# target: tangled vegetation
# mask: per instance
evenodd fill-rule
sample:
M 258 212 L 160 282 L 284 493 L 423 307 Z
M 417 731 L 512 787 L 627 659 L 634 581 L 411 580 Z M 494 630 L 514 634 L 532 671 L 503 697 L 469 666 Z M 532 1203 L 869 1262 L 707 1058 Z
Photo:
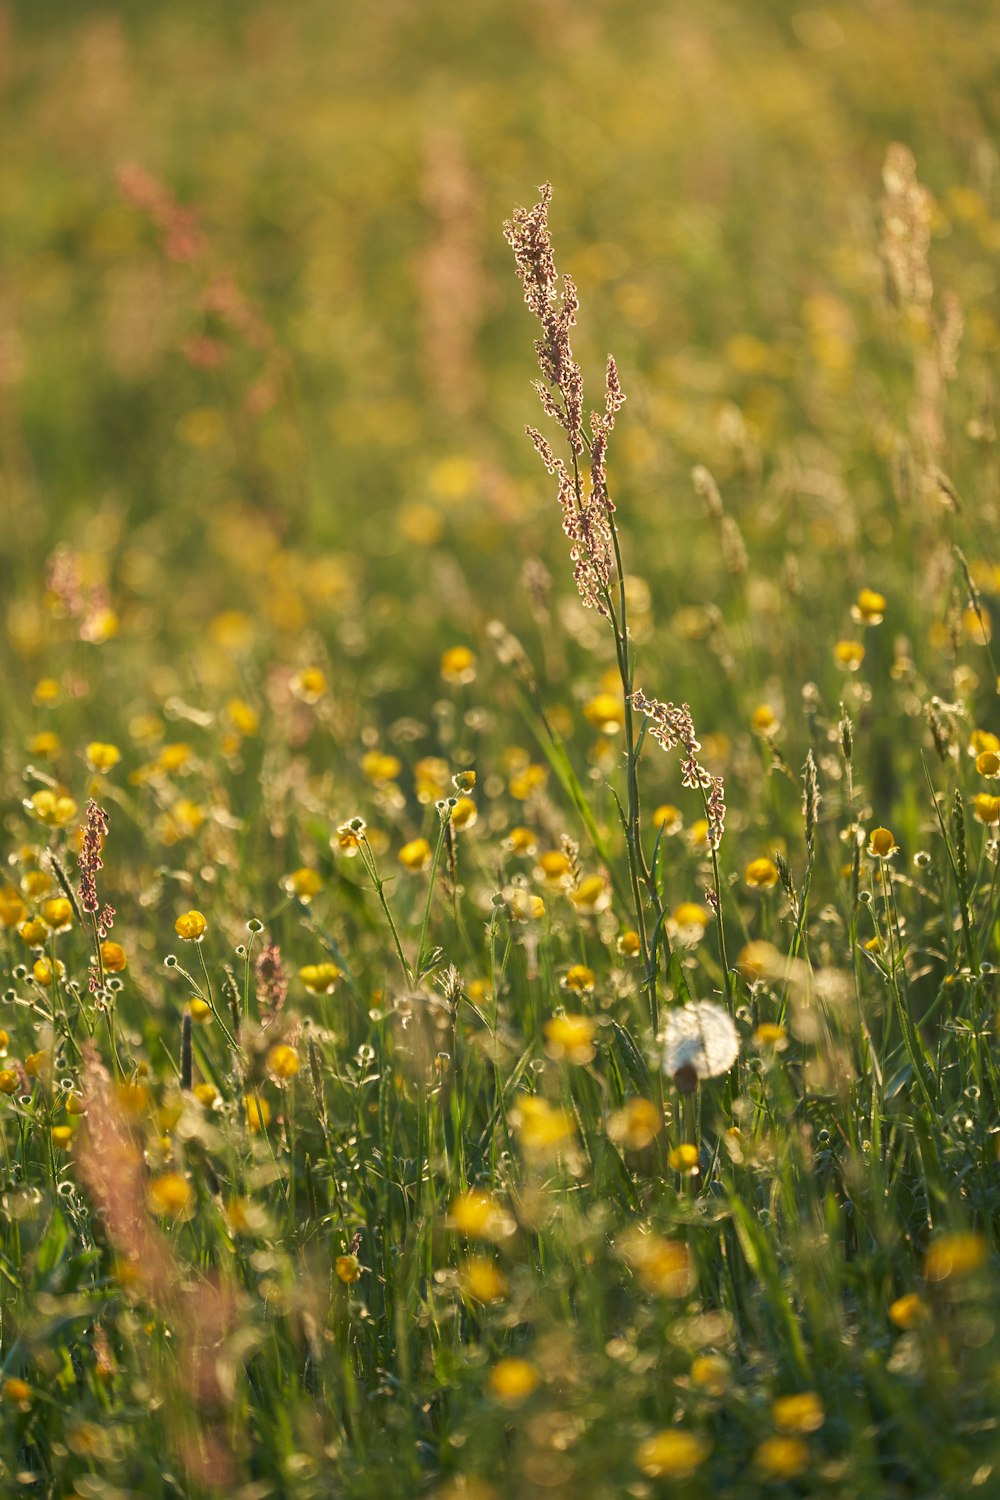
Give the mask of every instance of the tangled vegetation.
M 995 141 L 996 26 L 986 6 L 879 0 L 811 6 L 526 0 L 354 7 L 258 0 L 244 6 L 0 8 L 0 510 L 0 634 L 5 692 L 0 751 L 0 1491 L 57 1500 L 594 1497 L 938 1497 L 1000 1494 L 998 847 L 1000 812 L 996 403 L 1000 166 Z

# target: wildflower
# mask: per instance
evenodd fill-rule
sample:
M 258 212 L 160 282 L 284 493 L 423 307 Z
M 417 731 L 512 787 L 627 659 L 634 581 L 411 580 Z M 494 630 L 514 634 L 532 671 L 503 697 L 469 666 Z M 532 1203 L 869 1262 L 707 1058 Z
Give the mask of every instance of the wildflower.
M 969 750 L 970 755 L 977 756 L 984 751 L 990 751 L 1000 754 L 1000 737 L 989 731 L 978 729 L 971 734 Z
M 152 1180 L 149 1186 L 147 1198 L 150 1209 L 161 1216 L 182 1222 L 192 1217 L 195 1205 L 195 1193 L 190 1183 L 178 1173 L 169 1173 Z
M 804 1471 L 810 1460 L 809 1448 L 800 1438 L 793 1436 L 773 1436 L 764 1440 L 755 1450 L 755 1462 L 764 1478 L 779 1481 L 795 1478 Z
M 180 938 L 187 941 L 200 941 L 207 930 L 208 924 L 204 915 L 199 910 L 190 910 L 177 918 L 175 922 L 175 931 Z
M 63 980 L 66 974 L 66 969 L 61 960 L 56 960 L 54 964 L 48 957 L 41 957 L 33 963 L 32 974 L 35 982 L 43 987 L 50 987 L 56 979 Z
M 508 1288 L 506 1279 L 499 1267 L 492 1261 L 484 1257 L 474 1256 L 465 1260 L 460 1269 L 460 1282 L 463 1293 L 471 1301 L 489 1304 L 502 1301 L 507 1297 Z
M 787 1043 L 786 1033 L 783 1027 L 775 1023 L 765 1022 L 759 1025 L 754 1033 L 753 1040 L 756 1046 L 761 1049 L 772 1049 L 776 1051 L 784 1050 Z
M 298 1053 L 292 1046 L 285 1044 L 277 1044 L 270 1049 L 267 1055 L 267 1065 L 272 1074 L 282 1081 L 286 1081 L 294 1077 L 300 1070 L 300 1061 Z
M 19 1081 L 17 1073 L 10 1068 L 0 1069 L 0 1093 L 10 1096 L 16 1093 L 19 1087 Z
M 586 702 L 583 707 L 583 713 L 588 723 L 605 735 L 617 733 L 624 723 L 625 713 L 622 698 L 612 693 L 603 692 L 597 694 Z
M 547 1044 L 546 1051 L 555 1061 L 565 1059 L 574 1064 L 583 1065 L 591 1062 L 595 1054 L 593 1043 L 595 1023 L 589 1016 L 561 1014 L 553 1017 L 545 1023 L 544 1032 Z
M 678 928 L 697 928 L 703 930 L 708 924 L 710 920 L 710 914 L 704 906 L 694 902 L 682 902 L 673 910 L 672 919 Z
M 899 850 L 892 833 L 888 828 L 880 827 L 873 830 L 870 834 L 867 851 L 870 856 L 883 860 L 891 858 Z
M 779 727 L 778 719 L 772 708 L 766 704 L 761 704 L 752 711 L 751 718 L 751 726 L 754 731 L 766 738 L 776 732 Z
M 53 678 L 42 678 L 35 685 L 32 695 L 32 701 L 37 706 L 50 707 L 58 701 L 62 693 L 61 685 Z
M 806 1434 L 817 1430 L 823 1425 L 825 1418 L 824 1408 L 816 1392 L 809 1391 L 776 1398 L 772 1406 L 772 1417 L 777 1428 L 784 1433 Z
M 30 918 L 19 923 L 17 927 L 18 935 L 27 946 L 35 948 L 44 946 L 48 937 L 48 929 L 45 923 L 39 918 Z
M 27 914 L 27 907 L 15 887 L 8 884 L 0 889 L 0 923 L 6 928 L 17 927 L 25 918 Z
M 185 742 L 172 742 L 161 747 L 155 762 L 155 770 L 164 775 L 173 775 L 187 768 L 194 756 L 193 746 Z
M 976 759 L 976 769 L 979 774 L 988 779 L 994 779 L 1000 775 L 1000 755 L 996 751 L 988 750 L 980 753 Z
M 595 915 L 609 908 L 611 901 L 611 893 L 606 878 L 602 875 L 591 875 L 581 880 L 575 890 L 570 893 L 570 899 L 577 911 L 583 915 Z
M 478 810 L 475 802 L 469 797 L 463 796 L 458 798 L 451 810 L 450 826 L 457 831 L 464 831 L 472 827 L 478 820 Z
M 882 594 L 869 588 L 862 588 L 859 593 L 852 613 L 857 621 L 866 625 L 875 626 L 882 623 L 886 606 L 886 599 Z
M 729 1362 L 722 1356 L 715 1354 L 706 1354 L 697 1357 L 693 1360 L 690 1373 L 693 1384 L 704 1390 L 710 1395 L 717 1396 L 724 1394 L 729 1382 L 731 1372 Z
M 569 969 L 563 979 L 563 986 L 578 993 L 592 992 L 596 981 L 594 971 L 585 965 L 581 964 L 574 964 Z
M 889 1319 L 901 1330 L 910 1331 L 926 1321 L 929 1315 L 929 1309 L 921 1297 L 915 1293 L 908 1293 L 893 1301 L 888 1310 Z
M 105 773 L 111 770 L 121 759 L 121 751 L 113 744 L 94 741 L 88 744 L 85 751 L 85 757 L 91 770 L 98 773 Z
M 475 680 L 477 664 L 475 654 L 466 646 L 456 646 L 446 650 L 442 655 L 440 661 L 440 673 L 443 680 L 452 685 L 469 685 Z
M 244 1095 L 243 1101 L 248 1129 L 253 1133 L 259 1133 L 266 1130 L 271 1120 L 271 1108 L 267 1100 L 257 1093 Z
M 199 997 L 195 996 L 190 999 L 187 1005 L 187 1012 L 191 1017 L 193 1024 L 204 1024 L 212 1019 L 213 1013 L 211 1005 Z
M 74 819 L 77 813 L 77 805 L 73 798 L 44 787 L 32 795 L 25 803 L 26 809 L 48 826 L 58 829 L 64 827 Z
M 654 811 L 652 815 L 652 822 L 654 827 L 662 830 L 664 836 L 670 836 L 679 832 L 683 825 L 683 819 L 680 810 L 671 804 L 661 804 Z
M 322 891 L 324 882 L 318 871 L 307 867 L 298 869 L 285 877 L 282 883 L 287 893 L 295 897 L 305 905 L 309 904 L 313 898 Z
M 353 1285 L 359 1280 L 362 1273 L 362 1267 L 356 1254 L 342 1254 L 335 1259 L 335 1271 L 338 1278 L 344 1285 Z
M 519 1141 L 527 1152 L 542 1154 L 561 1145 L 573 1135 L 573 1120 L 566 1110 L 549 1105 L 544 1099 L 536 1096 L 520 1095 L 511 1114 L 511 1120 L 517 1130 Z
M 670 1169 L 676 1171 L 682 1175 L 693 1175 L 699 1170 L 699 1150 L 694 1144 L 685 1143 L 674 1148 L 669 1152 L 668 1163 Z
M 992 637 L 992 621 L 989 611 L 982 606 L 966 608 L 962 616 L 962 628 L 967 638 L 975 644 L 982 645 L 987 645 Z
M 72 1143 L 74 1132 L 72 1125 L 63 1124 L 51 1127 L 50 1136 L 53 1146 L 62 1149 L 67 1149 Z
M 125 949 L 119 943 L 112 941 L 105 941 L 100 944 L 101 960 L 106 973 L 120 973 L 127 967 L 127 957 Z
M 29 754 L 46 759 L 54 759 L 61 753 L 62 745 L 59 735 L 52 731 L 42 731 L 31 738 L 28 743 Z
M 216 1086 L 209 1082 L 202 1082 L 195 1085 L 192 1091 L 195 1098 L 204 1108 L 213 1108 L 220 1098 L 219 1092 Z
M 861 642 L 845 639 L 837 642 L 834 647 L 834 658 L 838 665 L 849 671 L 857 671 L 864 659 L 865 653 L 865 647 Z
M 29 899 L 36 900 L 44 896 L 52 887 L 51 879 L 45 871 L 38 869 L 31 869 L 26 872 L 21 883 L 22 890 Z
M 396 779 L 402 770 L 402 764 L 398 757 L 389 753 L 373 750 L 363 756 L 361 762 L 362 775 L 375 786 L 383 785 Z
M 641 952 L 641 940 L 639 935 L 635 930 L 629 929 L 619 935 L 616 944 L 617 951 L 622 957 L 633 959 L 639 956 Z
M 708 1457 L 710 1445 L 695 1434 L 676 1428 L 661 1431 L 643 1441 L 636 1450 L 636 1463 L 643 1473 L 651 1477 L 683 1481 L 691 1477 Z
M 432 859 L 432 850 L 427 838 L 419 837 L 404 844 L 400 850 L 398 856 L 399 863 L 407 870 L 413 873 L 419 873 L 427 869 Z
M 540 1375 L 536 1366 L 525 1359 L 510 1357 L 499 1360 L 491 1371 L 487 1382 L 490 1395 L 505 1405 L 519 1405 L 533 1393 L 540 1381 Z
M 230 698 L 226 704 L 226 714 L 237 733 L 245 737 L 253 737 L 258 733 L 260 726 L 260 714 L 242 698 Z
M 529 763 L 514 773 L 510 778 L 508 785 L 508 789 L 513 799 L 520 801 L 527 801 L 535 791 L 539 790 L 547 783 L 549 771 L 543 766 L 533 763 Z
M 15 1377 L 9 1377 L 3 1381 L 2 1390 L 3 1399 L 11 1403 L 18 1404 L 28 1402 L 31 1392 L 29 1385 L 22 1379 Z
M 542 879 L 549 888 L 557 890 L 568 889 L 572 882 L 573 875 L 572 862 L 566 853 L 560 850 L 547 850 L 540 855 L 536 877 Z
M 688 1246 L 681 1241 L 669 1239 L 657 1234 L 647 1233 L 637 1228 L 626 1231 L 619 1243 L 619 1249 L 625 1260 L 636 1272 L 643 1289 L 657 1295 L 682 1298 L 688 1295 L 695 1286 L 695 1273 L 693 1260 Z
M 513 1220 L 493 1194 L 478 1188 L 471 1188 L 452 1199 L 446 1224 L 449 1228 L 468 1237 L 498 1241 L 510 1235 L 516 1227 Z
M 664 1121 L 661 1109 L 652 1101 L 639 1095 L 629 1100 L 608 1118 L 607 1132 L 610 1139 L 630 1150 L 641 1150 L 650 1145 L 663 1127 Z
M 975 820 L 987 826 L 997 824 L 1000 820 L 1000 798 L 986 793 L 975 794 L 972 800 L 973 814 Z
M 68 931 L 72 923 L 73 909 L 72 903 L 64 897 L 56 897 L 45 901 L 40 908 L 40 914 L 42 919 L 51 930 L 56 933 Z
M 301 967 L 298 972 L 299 979 L 307 990 L 315 994 L 328 994 L 332 992 L 341 974 L 339 968 L 333 963 L 328 961 Z
M 760 857 L 751 861 L 747 866 L 744 872 L 744 880 L 752 889 L 765 890 L 771 889 L 777 884 L 779 877 L 779 872 L 774 862 L 766 857 Z
M 338 847 L 350 857 L 356 854 L 365 836 L 366 830 L 366 823 L 361 817 L 356 817 L 338 826 L 335 835 Z
M 327 681 L 323 670 L 314 667 L 304 669 L 291 678 L 289 685 L 290 690 L 297 699 L 308 706 L 313 706 L 322 698 L 327 689 Z
M 953 1276 L 963 1277 L 980 1268 L 987 1260 L 987 1248 L 985 1239 L 980 1234 L 968 1232 L 943 1235 L 931 1244 L 925 1259 L 924 1270 L 925 1278 L 931 1282 L 945 1281 Z
M 10 1040 L 9 1035 L 6 1030 L 0 1029 L 0 1057 L 6 1057 Z
M 699 1080 L 716 1076 L 728 1071 L 739 1055 L 739 1039 L 734 1025 L 727 1012 L 713 1002 L 697 1002 L 671 1009 L 668 1014 L 664 1037 L 663 1068 L 682 1092 L 692 1092 Z

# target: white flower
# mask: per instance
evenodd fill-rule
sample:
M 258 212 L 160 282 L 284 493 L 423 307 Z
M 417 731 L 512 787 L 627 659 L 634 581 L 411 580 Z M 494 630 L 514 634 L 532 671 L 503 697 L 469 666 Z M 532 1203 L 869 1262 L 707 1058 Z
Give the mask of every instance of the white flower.
M 697 1002 L 673 1009 L 669 1012 L 664 1035 L 663 1067 L 683 1091 L 692 1091 L 698 1080 L 717 1076 L 728 1071 L 736 1060 L 740 1049 L 739 1037 L 729 1014 L 720 1006 L 711 1002 Z

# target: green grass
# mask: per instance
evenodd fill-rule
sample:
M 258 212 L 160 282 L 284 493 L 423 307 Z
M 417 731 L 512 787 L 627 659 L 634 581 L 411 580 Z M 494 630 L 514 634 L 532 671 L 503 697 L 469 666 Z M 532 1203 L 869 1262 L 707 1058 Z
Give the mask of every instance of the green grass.
M 260 0 L 247 7 L 8 8 L 0 106 L 0 465 L 2 924 L 0 1159 L 0 1492 L 60 1499 L 563 1496 L 987 1497 L 999 1491 L 997 837 L 996 479 L 996 27 L 988 7 L 940 5 L 538 4 L 341 8 Z M 545 425 L 531 391 L 533 334 L 500 225 L 551 178 L 556 255 L 581 289 L 575 343 L 592 409 L 613 349 L 626 395 L 607 460 L 621 555 L 599 613 L 580 604 L 555 492 L 522 429 Z M 706 810 L 627 696 L 690 704 L 706 769 L 724 780 L 728 825 L 715 858 L 698 827 Z M 662 1066 L 666 1035 L 684 1004 L 718 1004 L 739 1033 L 738 1060 L 687 1093 Z M 80 834 L 92 797 L 108 814 L 97 897 L 116 908 L 103 966 L 80 886 Z M 928 233 L 885 200 L 882 167 L 897 140 L 914 151 Z M 807 818 L 809 755 L 820 801 Z

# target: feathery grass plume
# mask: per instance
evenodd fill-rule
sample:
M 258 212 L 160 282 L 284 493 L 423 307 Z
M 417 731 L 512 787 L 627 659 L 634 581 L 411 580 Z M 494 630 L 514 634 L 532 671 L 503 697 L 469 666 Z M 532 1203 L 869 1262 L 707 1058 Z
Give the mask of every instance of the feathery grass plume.
M 882 204 L 882 230 L 881 249 L 887 277 L 887 293 L 893 305 L 907 310 L 924 322 L 928 321 L 933 292 L 929 263 L 932 205 L 931 195 L 918 181 L 914 155 L 906 145 L 896 142 L 889 147 L 883 170 L 885 194 Z
M 803 768 L 803 798 L 802 807 L 805 824 L 805 841 L 808 850 L 812 853 L 822 799 L 819 787 L 818 772 L 813 752 L 810 747 Z

